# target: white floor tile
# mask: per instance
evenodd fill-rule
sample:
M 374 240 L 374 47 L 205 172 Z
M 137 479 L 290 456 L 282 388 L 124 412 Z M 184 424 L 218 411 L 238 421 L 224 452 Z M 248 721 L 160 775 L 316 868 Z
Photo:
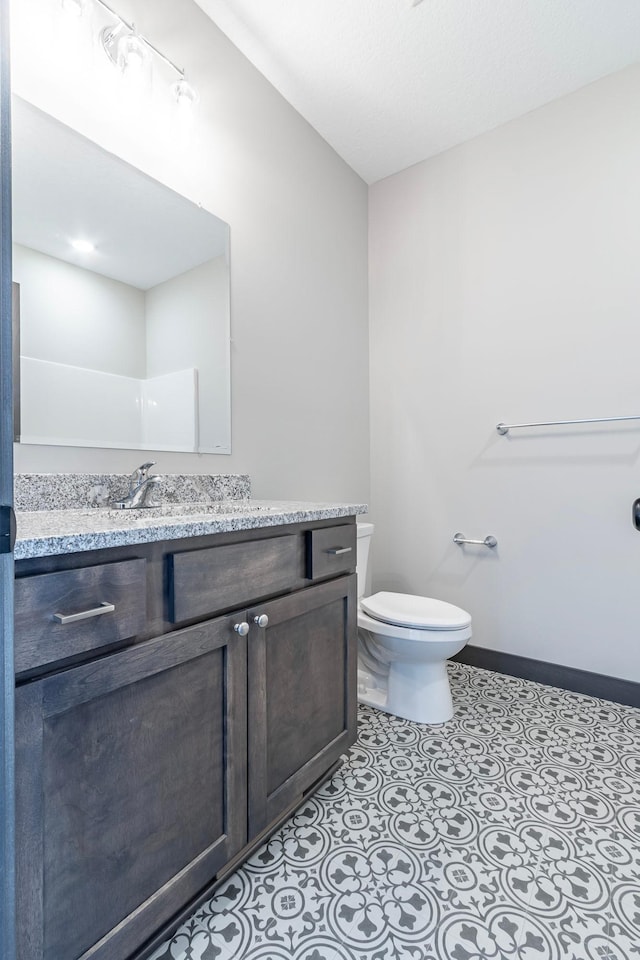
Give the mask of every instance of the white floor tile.
M 640 953 L 640 710 L 457 664 L 449 665 L 456 712 L 453 721 L 437 727 L 422 726 L 363 707 L 360 713 L 359 737 L 341 769 L 157 952 L 152 960 L 638 960 Z

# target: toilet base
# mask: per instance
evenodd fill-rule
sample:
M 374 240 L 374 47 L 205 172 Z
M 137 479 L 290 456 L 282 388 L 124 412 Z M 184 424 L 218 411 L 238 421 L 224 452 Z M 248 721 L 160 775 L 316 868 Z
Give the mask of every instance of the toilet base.
M 371 685 L 371 676 L 362 670 L 358 673 L 358 698 L 362 703 L 411 721 L 427 724 L 442 724 L 453 718 L 454 711 L 447 671 L 447 660 L 441 662 L 431 663 L 408 663 L 397 661 L 389 664 L 389 672 L 385 687 L 378 684 Z

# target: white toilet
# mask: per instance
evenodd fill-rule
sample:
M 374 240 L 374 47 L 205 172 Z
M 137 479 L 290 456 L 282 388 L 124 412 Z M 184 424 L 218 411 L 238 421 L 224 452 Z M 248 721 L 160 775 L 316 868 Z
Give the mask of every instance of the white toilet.
M 453 706 L 445 661 L 463 649 L 472 635 L 470 614 L 454 605 L 430 598 L 382 591 L 364 599 L 369 547 L 374 528 L 372 523 L 357 523 L 358 627 L 358 697 L 361 702 L 406 719 L 429 724 L 441 724 L 453 717 Z

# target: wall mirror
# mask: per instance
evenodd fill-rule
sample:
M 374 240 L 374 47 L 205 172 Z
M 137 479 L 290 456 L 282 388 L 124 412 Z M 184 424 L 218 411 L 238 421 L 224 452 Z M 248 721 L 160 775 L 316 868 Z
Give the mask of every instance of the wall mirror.
M 19 289 L 19 404 L 19 442 L 163 451 L 230 453 L 230 348 L 229 225 L 16 96 L 13 100 L 13 278 Z

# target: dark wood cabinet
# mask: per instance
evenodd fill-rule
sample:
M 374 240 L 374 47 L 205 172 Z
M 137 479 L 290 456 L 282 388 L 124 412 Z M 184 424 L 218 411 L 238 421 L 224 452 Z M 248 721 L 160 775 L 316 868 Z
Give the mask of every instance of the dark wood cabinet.
M 19 687 L 16 696 L 17 735 L 19 871 L 18 876 L 19 957 L 24 958 L 112 960 L 127 956 L 198 892 L 246 843 L 246 640 L 233 631 L 234 618 L 222 618 L 135 646 L 111 656 Z
M 309 565 L 309 526 L 294 525 L 269 533 L 210 536 L 173 544 L 153 544 L 61 558 L 59 570 L 54 562 L 18 564 L 17 662 L 23 665 L 16 691 L 18 960 L 126 960 L 147 955 L 160 934 L 168 935 L 184 910 L 210 894 L 218 881 L 288 814 L 332 767 L 356 736 L 356 577 L 349 571 L 314 583 Z M 93 614 L 108 599 L 115 610 L 85 621 L 74 616 L 86 606 Z M 328 534 L 315 540 L 333 546 L 335 538 Z M 245 605 L 228 612 L 236 596 Z
M 59 665 L 81 656 L 85 659 L 121 641 L 134 637 L 143 631 L 146 618 L 146 580 L 144 559 L 132 559 L 17 579 L 15 586 L 15 632 L 16 636 L 15 667 L 17 673 L 22 674 L 39 667 L 42 671 L 49 665 Z M 92 609 L 97 615 L 90 620 L 74 617 Z
M 259 605 L 249 611 L 248 622 L 252 625 L 248 649 L 248 718 L 249 740 L 248 784 L 249 800 L 249 838 L 258 835 L 300 796 L 333 764 L 355 739 L 357 702 L 354 694 L 357 650 L 352 640 L 355 631 L 356 603 L 355 577 L 351 576 L 310 588 L 299 593 Z M 258 627 L 255 620 L 267 616 L 267 627 Z

